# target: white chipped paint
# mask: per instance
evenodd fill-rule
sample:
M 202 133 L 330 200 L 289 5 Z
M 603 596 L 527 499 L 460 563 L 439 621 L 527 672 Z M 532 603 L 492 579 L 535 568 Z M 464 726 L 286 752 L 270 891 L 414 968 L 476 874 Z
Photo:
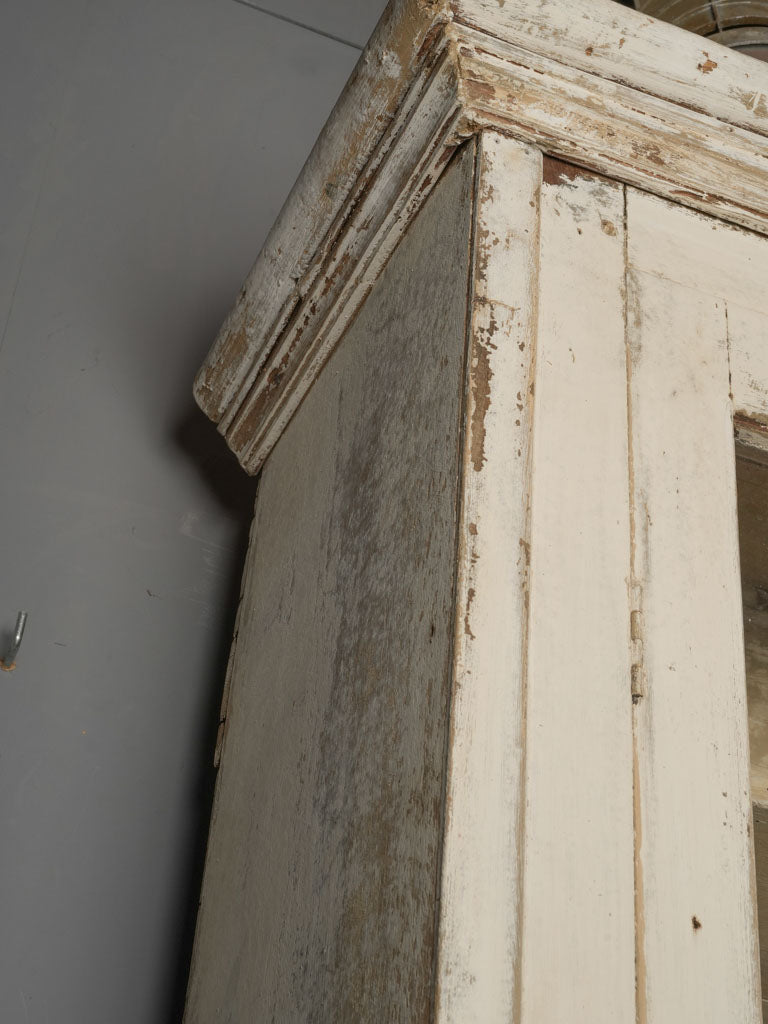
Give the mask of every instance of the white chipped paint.
M 638 980 L 644 1024 L 685 1024 L 703 1021 L 757 1022 L 761 1020 L 752 855 L 747 718 L 726 313 L 723 299 L 638 269 L 640 265 L 666 265 L 667 207 L 637 204 L 633 195 L 629 202 L 630 278 L 628 327 L 635 517 L 635 565 L 642 598 L 643 697 L 636 706 L 638 864 L 641 905 L 639 956 L 644 969 Z M 656 211 L 658 231 L 650 231 L 638 213 Z M 695 248 L 681 252 L 695 262 Z
M 263 462 L 397 242 L 442 171 L 441 155 L 430 151 L 439 137 L 445 152 L 469 135 L 490 127 L 537 147 L 679 202 L 763 232 L 768 231 L 768 68 L 757 61 L 711 43 L 704 59 L 700 41 L 688 33 L 616 6 L 613 0 L 508 0 L 445 0 L 437 4 L 400 0 L 392 3 L 323 133 L 198 378 L 196 396 L 251 473 Z M 442 58 L 456 77 L 457 119 L 418 133 L 414 128 L 436 110 L 429 76 Z M 408 167 L 421 170 L 413 179 L 397 177 Z M 367 193 L 372 169 L 378 177 L 374 195 Z M 296 350 L 296 324 L 302 324 L 301 344 Z M 323 275 L 330 276 L 330 288 L 324 292 Z M 396 190 L 382 186 L 400 179 Z
M 467 398 L 456 606 L 455 657 L 440 914 L 440 935 L 436 1021 L 442 1024 L 501 1024 L 513 1020 L 519 977 L 524 706 L 527 603 L 528 502 L 530 475 L 531 390 L 536 333 L 540 155 L 493 133 L 483 134 L 478 154 L 477 202 Z
M 187 1023 L 305 1021 L 404 1024 L 428 1020 L 432 997 L 445 750 L 450 687 L 461 399 L 475 151 L 470 145 L 457 158 L 385 271 L 362 311 L 273 453 L 262 474 L 232 663 L 224 739 L 185 1019 Z
M 455 21 L 431 42 L 444 61 L 432 79 L 385 49 L 366 57 L 369 78 L 347 95 L 269 244 L 291 244 L 256 267 L 233 319 L 248 335 L 244 353 L 213 352 L 209 412 L 229 430 L 229 441 L 249 470 L 259 466 L 274 446 L 441 173 L 443 156 L 466 134 L 480 133 L 457 578 L 454 671 L 441 889 L 436 1024 L 688 1024 L 759 1021 L 744 675 L 733 465 L 733 409 L 741 438 L 764 446 L 768 412 L 768 240 L 668 202 L 666 198 L 762 231 L 768 230 L 768 69 L 712 44 L 704 68 L 698 40 L 603 0 L 455 0 Z M 363 133 L 338 197 L 303 226 L 303 215 L 320 194 L 332 146 L 361 128 L 349 96 L 370 113 L 377 82 L 395 74 L 390 128 Z M 651 195 L 581 176 L 545 185 L 539 220 L 540 154 L 526 142 L 647 189 Z M 288 357 L 288 372 L 273 396 L 268 376 Z M 371 190 L 361 168 L 371 154 L 378 171 Z M 449 21 L 447 7 L 434 5 L 434 25 Z M 346 268 L 321 295 L 330 270 Z M 392 7 L 395 22 L 414 6 Z
M 396 113 L 408 106 L 408 95 L 417 80 L 426 78 L 442 44 L 438 35 L 434 47 L 421 48 L 435 26 L 448 18 L 444 4 L 426 5 L 418 0 L 391 0 L 314 147 L 244 285 L 242 296 L 226 321 L 213 348 L 199 374 L 195 394 L 205 412 L 218 421 L 238 395 L 244 378 L 265 354 L 264 344 L 277 324 L 284 323 L 299 299 L 296 283 L 314 262 L 320 246 L 356 189 L 359 180 Z
M 487 35 L 452 27 L 458 39 L 465 116 L 470 126 L 499 125 L 550 153 L 700 209 L 722 215 L 748 227 L 765 230 L 768 223 L 768 197 L 765 186 L 768 137 L 739 127 L 725 126 L 709 114 L 694 111 L 667 98 L 648 95 L 637 83 L 622 85 L 500 40 L 489 41 Z
M 495 37 L 561 64 L 609 81 L 626 84 L 638 92 L 664 98 L 684 108 L 691 107 L 717 119 L 768 136 L 768 69 L 745 55 L 677 27 L 653 19 L 608 0 L 485 0 L 453 0 L 455 24 L 465 23 Z M 703 66 L 710 59 L 714 66 L 705 70 Z
M 300 315 L 278 336 L 273 349 L 258 373 L 249 375 L 241 389 L 247 398 L 230 421 L 225 417 L 219 427 L 228 430 L 228 439 L 248 471 L 255 472 L 261 465 L 367 295 L 386 262 L 440 176 L 455 147 L 454 127 L 458 118 L 455 76 L 451 64 L 445 60 L 436 72 L 420 102 L 405 125 L 399 125 L 397 144 L 352 213 L 341 243 L 329 253 L 327 261 L 314 268 Z M 286 379 L 283 388 L 275 384 L 276 375 Z M 255 419 L 253 409 L 263 405 L 264 412 Z

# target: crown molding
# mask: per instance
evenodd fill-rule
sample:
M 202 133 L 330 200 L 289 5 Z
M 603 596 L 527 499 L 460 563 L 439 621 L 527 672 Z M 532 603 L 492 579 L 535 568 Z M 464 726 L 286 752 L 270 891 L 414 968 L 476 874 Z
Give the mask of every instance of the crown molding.
M 390 4 L 313 150 L 196 381 L 195 395 L 249 473 L 260 467 L 457 147 L 486 128 L 493 128 L 553 155 L 752 230 L 768 234 L 768 65 L 606 0 L 398 0 Z

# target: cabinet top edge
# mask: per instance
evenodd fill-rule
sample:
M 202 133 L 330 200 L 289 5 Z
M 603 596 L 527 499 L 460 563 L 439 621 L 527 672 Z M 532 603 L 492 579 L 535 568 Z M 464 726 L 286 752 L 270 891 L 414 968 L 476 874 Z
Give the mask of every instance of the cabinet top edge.
M 768 230 L 768 65 L 609 0 L 391 0 L 307 160 L 195 382 L 195 398 L 249 472 L 256 472 L 334 343 L 332 325 L 354 311 L 459 144 L 489 127 L 548 153 L 760 232 Z

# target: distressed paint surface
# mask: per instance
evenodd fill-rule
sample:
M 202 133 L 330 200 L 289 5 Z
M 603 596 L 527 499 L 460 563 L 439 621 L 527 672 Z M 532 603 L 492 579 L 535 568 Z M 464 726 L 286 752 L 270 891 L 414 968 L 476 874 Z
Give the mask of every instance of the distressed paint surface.
M 747 717 L 726 316 L 724 301 L 638 269 L 645 263 L 663 263 L 664 223 L 653 236 L 653 252 L 640 249 L 636 197 L 629 195 L 630 268 L 628 304 L 634 517 L 635 571 L 641 598 L 642 679 L 635 711 L 638 868 L 641 913 L 638 936 L 640 1019 L 649 1024 L 678 1024 L 682 1021 L 760 1021 L 759 978 L 753 880 Z
M 459 433 L 474 166 L 473 146 L 455 160 L 263 469 L 244 599 L 186 1017 L 187 1024 L 208 1024 L 215 1020 L 303 1022 L 426 1022 L 430 1020 L 452 637 Z
M 605 0 L 506 0 L 393 0 L 299 179 L 197 381 L 196 396 L 248 471 L 255 472 L 269 453 L 442 171 L 453 149 L 469 136 L 490 128 L 617 179 L 764 233 L 768 230 L 768 67 L 746 56 L 696 37 Z
M 599 0 L 487 0 L 453 0 L 454 23 L 464 24 L 561 64 L 616 83 L 627 84 L 639 92 L 663 98 L 682 107 L 696 109 L 722 121 L 768 136 L 768 73 L 755 66 L 755 61 L 736 51 L 648 17 L 632 9 Z M 701 65 L 710 57 L 716 65 L 708 75 Z
M 630 691 L 629 504 L 623 278 L 624 242 L 623 187 L 577 174 L 569 178 L 545 160 L 545 183 L 542 189 L 539 324 L 534 418 L 526 757 L 521 1024 L 566 1024 L 577 1021 L 629 1024 L 635 1020 L 631 699 Z
M 768 270 L 755 259 L 750 273 L 747 269 L 744 275 L 753 286 L 749 300 L 750 309 L 733 301 L 727 301 L 729 342 L 731 357 L 732 380 L 731 385 L 737 422 L 747 418 L 762 434 L 761 447 L 768 448 Z M 768 252 L 768 242 L 761 239 L 763 252 Z
M 709 212 L 727 217 L 752 228 L 765 231 L 768 220 L 768 198 L 765 186 L 768 155 L 768 138 L 730 125 L 727 130 L 710 116 L 623 84 L 595 77 L 574 67 L 499 40 L 453 26 L 449 29 L 457 38 L 466 133 L 489 124 L 540 147 L 547 152 Z
M 477 199 L 462 482 L 462 503 L 458 558 L 455 654 L 440 917 L 440 944 L 436 1022 L 443 1024 L 503 1024 L 514 1019 L 519 985 L 523 750 L 529 535 L 530 441 L 536 332 L 540 154 L 490 132 L 482 135 L 478 153 Z
M 245 1019 L 541 1024 L 579 1021 L 646 1024 L 753 1023 L 760 1019 L 732 413 L 740 440 L 768 451 L 767 239 L 695 211 L 768 232 L 768 68 L 604 0 L 460 0 L 395 3 L 308 165 L 198 382 L 199 399 L 250 472 L 267 460 L 233 671 L 232 698 L 187 1024 L 207 1024 L 223 1004 Z M 644 194 L 547 159 L 539 209 L 540 156 L 530 145 L 656 193 Z M 747 654 L 759 692 L 760 598 L 753 596 L 756 630 L 747 629 Z M 450 163 L 456 145 L 479 134 L 473 229 L 471 151 Z M 468 275 L 471 306 L 464 397 L 460 399 Z
M 291 323 L 276 335 L 273 348 L 258 374 L 251 372 L 242 385 L 243 406 L 222 418 L 220 426 L 248 469 L 255 470 L 284 427 L 367 294 L 380 271 L 456 148 L 453 128 L 458 117 L 455 71 L 451 62 L 442 59 L 406 123 L 396 125 L 397 145 L 377 175 L 371 175 L 351 211 L 341 237 L 328 253 L 319 252 L 307 283 L 302 283 L 303 303 Z
M 263 332 L 270 332 L 277 321 L 285 322 L 299 299 L 297 284 L 312 267 L 319 247 L 343 210 L 385 133 L 417 79 L 427 77 L 440 49 L 439 25 L 447 18 L 444 5 L 422 0 L 391 0 L 313 149 L 243 287 L 242 296 L 225 323 L 197 379 L 196 396 L 204 411 L 216 421 L 226 412 L 244 378 L 262 353 Z

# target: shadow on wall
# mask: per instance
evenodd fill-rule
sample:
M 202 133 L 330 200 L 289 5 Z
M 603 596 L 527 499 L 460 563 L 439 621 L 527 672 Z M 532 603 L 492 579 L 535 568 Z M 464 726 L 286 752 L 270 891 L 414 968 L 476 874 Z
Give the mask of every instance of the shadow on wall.
M 197 753 L 197 767 L 189 788 L 195 804 L 191 810 L 193 840 L 189 845 L 187 861 L 179 866 L 176 957 L 169 955 L 169 979 L 166 1018 L 169 1024 L 178 1024 L 182 1021 L 196 924 L 216 777 L 213 761 L 219 722 L 219 712 L 226 669 L 234 629 L 258 479 L 247 476 L 212 424 L 192 402 L 189 411 L 178 422 L 173 438 L 175 445 L 198 470 L 207 488 L 215 497 L 225 514 L 239 524 L 237 543 L 231 557 L 226 603 L 221 615 L 222 629 L 217 642 L 212 648 L 207 674 L 210 684 L 200 711 L 198 736 L 193 748 Z

